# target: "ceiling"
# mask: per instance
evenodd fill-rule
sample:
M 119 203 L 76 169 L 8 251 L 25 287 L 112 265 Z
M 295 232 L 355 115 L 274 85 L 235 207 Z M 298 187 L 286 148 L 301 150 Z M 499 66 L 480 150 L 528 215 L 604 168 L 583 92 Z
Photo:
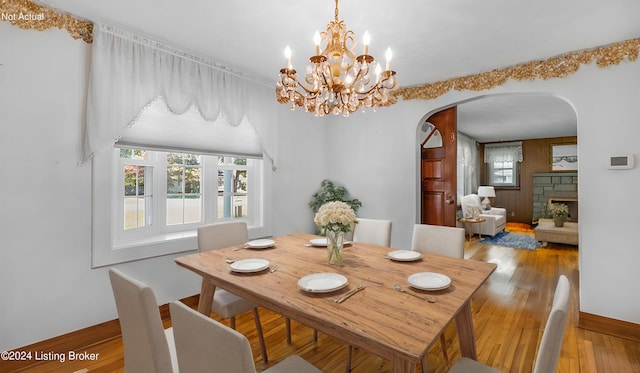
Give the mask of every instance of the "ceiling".
M 634 0 L 408 0 L 402 1 L 376 0 L 342 0 L 339 4 L 339 15 L 354 32 L 358 44 L 367 29 L 371 35 L 370 54 L 383 61 L 385 49 L 389 46 L 393 49 L 394 58 L 390 65 L 396 71 L 401 86 L 410 86 L 469 75 L 574 51 L 608 44 L 640 36 L 640 1 Z M 40 0 L 39 2 L 82 18 L 122 27 L 233 68 L 259 81 L 273 85 L 285 62 L 283 51 L 288 44 L 293 51 L 292 60 L 294 68 L 301 72 L 314 49 L 312 38 L 316 29 L 322 31 L 333 18 L 335 2 L 331 0 L 227 0 Z M 465 128 L 466 132 L 490 133 L 490 127 L 500 128 L 503 138 L 509 137 L 507 128 L 534 129 L 549 123 L 553 134 L 576 135 L 575 112 L 561 101 L 538 96 L 531 98 L 502 96 L 461 105 L 459 114 L 466 122 L 482 118 Z M 532 115 L 533 124 L 522 122 Z M 516 121 L 518 126 L 503 126 Z

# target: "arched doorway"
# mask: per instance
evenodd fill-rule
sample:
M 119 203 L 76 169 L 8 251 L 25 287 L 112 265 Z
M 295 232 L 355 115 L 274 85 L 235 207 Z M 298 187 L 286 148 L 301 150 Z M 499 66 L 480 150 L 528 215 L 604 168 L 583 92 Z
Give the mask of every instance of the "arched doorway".
M 422 156 L 426 133 L 422 130 L 426 122 L 432 123 L 430 118 L 439 113 L 456 109 L 454 118 L 456 147 L 465 136 L 478 146 L 477 160 L 464 159 L 468 163 L 460 166 L 460 150 L 447 157 L 446 164 L 455 163 L 458 167 L 455 178 L 454 199 L 457 203 L 462 195 L 477 192 L 477 186 L 486 182 L 486 171 L 483 158 L 483 144 L 519 140 L 524 140 L 525 159 L 519 170 L 521 183 L 517 188 L 499 189 L 493 203 L 508 208 L 508 220 L 532 223 L 534 205 L 531 178 L 534 173 L 552 173 L 550 158 L 551 154 L 551 145 L 559 143 L 577 143 L 577 116 L 573 107 L 563 99 L 549 94 L 528 93 L 484 95 L 449 105 L 425 118 L 418 128 L 420 151 Z M 430 197 L 426 193 L 422 165 L 420 175 L 421 194 L 420 219 L 423 223 L 431 220 L 430 214 L 436 213 L 424 201 Z M 471 167 L 475 170 L 471 175 L 460 174 Z M 452 138 L 450 134 L 442 137 L 444 141 Z M 475 179 L 471 183 L 465 177 Z M 451 225 L 450 221 L 441 225 Z

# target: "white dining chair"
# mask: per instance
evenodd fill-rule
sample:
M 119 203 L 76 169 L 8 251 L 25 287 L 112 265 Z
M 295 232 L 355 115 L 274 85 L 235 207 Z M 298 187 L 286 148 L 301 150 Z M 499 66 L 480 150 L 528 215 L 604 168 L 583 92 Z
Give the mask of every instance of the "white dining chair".
M 391 237 L 392 222 L 388 220 L 374 219 L 362 218 L 358 218 L 358 223 L 354 225 L 353 236 L 353 242 L 360 242 L 374 245 L 390 247 Z
M 424 252 L 432 254 L 456 258 L 464 258 L 465 230 L 462 228 L 453 227 L 422 224 L 416 224 L 414 227 L 411 248 L 412 250 Z
M 200 226 L 197 230 L 198 251 L 203 252 L 220 249 L 236 245 L 244 245 L 248 240 L 248 232 L 246 222 L 236 221 L 230 221 Z M 230 319 L 231 328 L 236 329 L 236 321 L 235 316 L 251 310 L 254 318 L 263 360 L 266 364 L 268 361 L 268 357 L 261 324 L 257 307 L 257 305 L 226 290 L 220 288 L 216 288 L 212 301 L 212 305 L 211 310 L 223 318 Z
M 567 324 L 571 289 L 570 283 L 566 276 L 561 275 L 558 280 L 551 309 L 545 326 L 532 373 L 545 373 L 556 372 L 561 350 L 564 333 Z M 474 360 L 468 358 L 462 357 L 455 363 L 449 371 L 451 373 L 464 373 L 468 372 L 485 373 L 495 373 L 500 371 L 482 364 Z
M 148 372 L 167 373 L 178 372 L 178 366 L 172 327 L 164 330 L 157 302 L 153 290 L 145 284 L 127 275 L 116 269 L 109 269 L 109 276 L 114 296 L 121 329 L 124 352 L 124 368 L 126 372 Z
M 175 341 L 179 367 L 181 373 L 200 373 L 213 372 L 236 373 L 255 373 L 256 371 L 251 349 L 248 339 L 243 335 L 211 318 L 205 316 L 178 301 L 172 301 L 170 305 L 171 318 L 175 336 Z M 263 371 L 267 373 L 322 373 L 317 368 L 297 355 L 293 355 Z
M 414 227 L 411 248 L 416 251 L 455 258 L 464 258 L 465 229 L 461 228 L 453 227 L 422 224 L 416 224 Z M 445 336 L 443 328 L 443 332 L 440 336 L 440 340 L 443 356 L 446 364 L 449 365 L 449 357 L 447 352 Z

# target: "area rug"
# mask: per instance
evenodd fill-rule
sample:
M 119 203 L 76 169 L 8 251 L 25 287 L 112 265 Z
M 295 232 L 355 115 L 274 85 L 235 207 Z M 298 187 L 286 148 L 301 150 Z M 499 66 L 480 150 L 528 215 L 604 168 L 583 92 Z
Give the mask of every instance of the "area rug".
M 534 250 L 542 245 L 535 238 L 530 235 L 503 231 L 497 234 L 493 237 L 487 237 L 483 239 L 480 243 L 485 244 L 490 244 L 509 247 L 526 249 L 530 250 Z

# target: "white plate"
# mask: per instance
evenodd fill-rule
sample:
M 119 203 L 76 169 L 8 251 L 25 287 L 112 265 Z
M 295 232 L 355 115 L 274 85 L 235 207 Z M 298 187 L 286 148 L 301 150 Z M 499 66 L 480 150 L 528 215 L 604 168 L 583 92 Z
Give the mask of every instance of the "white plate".
M 308 242 L 313 246 L 322 247 L 326 247 L 327 245 L 327 239 L 325 238 L 318 238 L 316 239 L 312 239 Z
M 447 276 L 442 274 L 430 272 L 422 272 L 413 274 L 408 277 L 407 282 L 412 286 L 419 289 L 424 290 L 430 290 L 432 291 L 445 289 L 449 287 L 451 283 L 451 279 Z
M 334 291 L 344 287 L 349 283 L 346 277 L 339 274 L 331 273 L 317 273 L 302 277 L 298 282 L 298 286 L 305 291 L 317 293 L 322 293 Z
M 327 245 L 327 239 L 325 238 L 319 238 L 317 239 L 311 239 L 309 242 L 310 245 L 316 247 L 326 247 Z M 351 243 L 351 241 L 345 240 L 343 244 L 345 246 L 350 245 Z
M 420 252 L 411 250 L 398 250 L 390 252 L 386 255 L 392 260 L 399 261 L 414 261 L 420 259 L 422 256 Z
M 244 273 L 257 272 L 267 269 L 269 266 L 269 261 L 264 259 L 242 259 L 244 260 L 239 260 L 231 264 L 231 270 L 235 272 L 240 272 Z
M 258 240 L 253 240 L 246 243 L 246 247 L 254 249 L 261 249 L 273 247 L 275 245 L 275 241 L 270 239 L 256 239 Z

